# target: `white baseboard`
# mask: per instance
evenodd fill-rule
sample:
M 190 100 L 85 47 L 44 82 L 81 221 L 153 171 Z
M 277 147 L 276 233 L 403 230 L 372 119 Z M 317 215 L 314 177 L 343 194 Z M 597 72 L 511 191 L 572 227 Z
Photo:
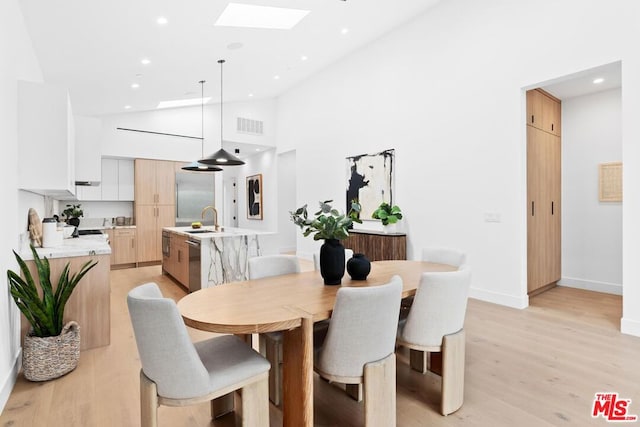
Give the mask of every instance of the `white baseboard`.
M 469 296 L 476 299 L 501 305 L 514 308 L 521 309 L 528 307 L 529 303 L 528 295 L 525 294 L 520 296 L 499 293 L 471 287 Z
M 621 320 L 621 333 L 640 337 L 640 321 L 626 318 L 623 317 Z
M 19 371 L 21 367 L 21 351 L 19 351 L 15 358 L 14 362 L 7 376 L 4 380 L 2 386 L 0 390 L 0 413 L 2 413 L 11 393 L 16 382 Z
M 622 295 L 622 285 L 613 283 L 586 280 L 568 277 L 563 277 L 558 283 L 559 286 L 563 286 L 568 287 L 593 291 L 617 295 Z

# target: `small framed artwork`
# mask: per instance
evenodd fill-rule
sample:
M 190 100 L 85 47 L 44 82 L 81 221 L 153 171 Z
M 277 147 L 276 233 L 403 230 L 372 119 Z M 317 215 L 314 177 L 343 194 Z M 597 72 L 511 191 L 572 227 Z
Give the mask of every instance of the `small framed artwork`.
M 262 173 L 246 177 L 247 199 L 247 219 L 262 220 L 263 218 L 263 208 L 262 187 L 263 189 L 262 180 Z
M 609 163 L 603 163 L 599 164 L 599 201 L 604 202 L 622 202 L 622 162 L 611 162 Z

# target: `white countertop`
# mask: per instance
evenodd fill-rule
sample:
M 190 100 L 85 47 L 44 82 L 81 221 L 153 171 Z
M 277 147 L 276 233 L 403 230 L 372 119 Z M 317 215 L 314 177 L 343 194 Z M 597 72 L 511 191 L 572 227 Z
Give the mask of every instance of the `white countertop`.
M 58 258 L 73 257 L 95 255 L 107 255 L 111 254 L 111 248 L 106 239 L 106 235 L 87 235 L 76 238 L 63 239 L 63 244 L 60 246 L 45 248 L 36 248 L 39 257 L 46 257 L 51 259 Z M 23 260 L 33 260 L 33 255 L 28 247 L 20 251 L 20 255 Z
M 163 231 L 167 231 L 189 237 L 195 240 L 202 240 L 220 237 L 228 237 L 254 235 L 260 235 L 275 234 L 272 232 L 246 229 L 227 227 L 223 227 L 223 231 L 214 232 L 212 226 L 204 226 L 199 229 L 194 229 L 189 226 L 184 227 L 167 227 L 163 228 Z M 190 233 L 188 231 L 198 231 L 200 230 L 205 230 L 208 232 Z

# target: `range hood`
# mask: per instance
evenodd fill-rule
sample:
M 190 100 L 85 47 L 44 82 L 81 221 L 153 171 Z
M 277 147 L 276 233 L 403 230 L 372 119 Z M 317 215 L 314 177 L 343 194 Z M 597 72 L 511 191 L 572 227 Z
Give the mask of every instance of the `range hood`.
M 97 181 L 75 181 L 75 185 L 78 186 L 99 186 L 101 182 Z

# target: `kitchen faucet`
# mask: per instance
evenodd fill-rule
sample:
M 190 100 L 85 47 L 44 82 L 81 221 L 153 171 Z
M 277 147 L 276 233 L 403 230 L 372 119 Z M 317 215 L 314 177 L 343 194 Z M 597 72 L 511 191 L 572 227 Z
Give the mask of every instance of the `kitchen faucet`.
M 213 206 L 206 206 L 202 211 L 202 219 L 206 218 L 205 217 L 205 214 L 207 210 L 212 210 L 214 217 L 214 227 L 215 231 L 220 231 L 220 227 L 218 223 L 218 214 L 217 209 Z

